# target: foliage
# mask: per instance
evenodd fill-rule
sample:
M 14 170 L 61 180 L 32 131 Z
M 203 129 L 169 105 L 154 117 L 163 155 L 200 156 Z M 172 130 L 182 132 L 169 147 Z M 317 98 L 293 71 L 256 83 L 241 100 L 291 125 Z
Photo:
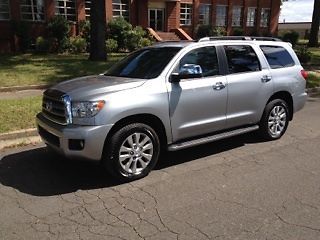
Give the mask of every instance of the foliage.
M 116 52 L 118 48 L 118 44 L 116 40 L 111 38 L 109 39 L 107 39 L 106 42 L 106 49 L 108 53 L 115 52 Z
M 212 25 L 198 25 L 196 29 L 196 38 L 199 39 L 204 37 L 219 36 L 225 36 L 226 34 L 226 30 L 222 27 L 212 27 Z
M 89 50 L 90 46 L 90 21 L 84 20 L 83 20 L 79 22 L 79 35 L 86 40 L 87 46 L 87 50 Z
M 244 30 L 241 28 L 234 28 L 233 31 L 233 35 L 236 36 L 243 36 L 244 34 Z
M 69 41 L 69 48 L 72 53 L 82 53 L 86 51 L 87 45 L 86 39 L 85 39 L 80 36 L 75 36 L 77 37 L 71 37 Z
M 49 50 L 49 41 L 41 36 L 37 37 L 35 44 L 35 48 L 36 52 L 41 53 L 47 53 Z
M 117 51 L 121 50 L 124 51 L 128 50 L 131 51 L 135 50 L 144 46 L 152 42 L 147 40 L 144 38 L 148 38 L 147 34 L 146 33 L 140 26 L 134 27 L 129 23 L 122 17 L 118 17 L 110 21 L 108 24 L 107 38 L 109 39 L 111 38 L 117 41 L 118 46 Z
M 301 62 L 302 63 L 306 63 L 310 62 L 311 58 L 311 53 L 308 49 L 306 45 L 303 45 L 296 48 L 296 52 L 298 57 Z
M 57 51 L 60 52 L 64 51 L 67 48 L 68 44 L 68 37 L 70 29 L 68 22 L 64 17 L 60 15 L 56 15 L 56 16 L 50 19 L 47 25 L 47 27 L 48 35 L 51 40 L 51 50 L 55 52 Z
M 299 33 L 295 31 L 291 30 L 292 31 L 285 32 L 282 37 L 281 37 L 283 41 L 288 42 L 290 42 L 294 47 L 297 43 L 299 38 Z
M 145 37 L 141 38 L 141 39 L 139 43 L 141 47 L 145 47 L 149 46 L 153 44 L 153 42 L 150 38 L 146 37 Z
M 316 73 L 311 73 L 309 72 L 307 80 L 307 86 L 305 87 L 309 88 L 320 87 L 320 75 Z
M 29 49 L 31 44 L 31 40 L 29 32 L 30 31 L 30 27 L 29 23 L 23 21 L 15 22 L 17 21 L 12 21 L 13 30 L 15 34 L 18 38 L 19 47 L 22 52 L 24 53 Z

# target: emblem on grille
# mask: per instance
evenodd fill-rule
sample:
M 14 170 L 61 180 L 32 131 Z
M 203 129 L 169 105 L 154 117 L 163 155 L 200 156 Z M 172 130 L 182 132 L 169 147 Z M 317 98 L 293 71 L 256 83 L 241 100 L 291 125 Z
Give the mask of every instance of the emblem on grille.
M 53 106 L 51 105 L 53 105 L 52 102 L 48 101 L 47 103 L 46 101 L 45 107 L 47 111 L 51 111 Z

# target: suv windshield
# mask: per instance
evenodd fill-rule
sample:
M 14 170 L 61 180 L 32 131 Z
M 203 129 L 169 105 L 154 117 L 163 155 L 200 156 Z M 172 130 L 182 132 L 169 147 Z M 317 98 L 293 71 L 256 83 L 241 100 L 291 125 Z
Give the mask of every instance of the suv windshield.
M 160 47 L 158 48 L 150 48 L 139 50 L 131 54 L 110 68 L 105 74 L 107 76 L 125 77 L 130 78 L 135 78 L 148 79 L 155 78 L 160 75 L 160 74 L 169 62 L 177 53 L 182 47 Z

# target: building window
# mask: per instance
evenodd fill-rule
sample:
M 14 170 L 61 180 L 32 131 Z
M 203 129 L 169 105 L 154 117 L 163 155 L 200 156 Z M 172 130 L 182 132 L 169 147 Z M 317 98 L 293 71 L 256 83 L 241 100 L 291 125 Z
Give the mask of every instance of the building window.
M 263 27 L 267 27 L 269 26 L 270 14 L 270 9 L 268 8 L 262 8 L 261 13 L 261 17 L 260 26 Z
M 9 4 L 9 0 L 0 0 L 0 20 L 9 20 L 10 18 Z
M 67 20 L 72 21 L 76 21 L 76 15 L 75 0 L 56 0 L 56 15 L 60 15 L 64 16 Z
M 192 4 L 182 3 L 181 2 L 180 13 L 180 25 L 191 25 L 192 23 Z
M 85 0 L 85 16 L 88 21 L 90 19 L 90 15 L 91 1 Z
M 129 21 L 129 4 L 128 0 L 114 0 L 112 1 L 113 13 L 113 18 L 116 18 L 122 16 L 125 20 Z
M 249 27 L 253 27 L 255 24 L 256 12 L 256 8 L 250 7 L 248 9 L 247 17 L 247 21 L 246 25 Z
M 226 26 L 227 22 L 227 6 L 217 6 L 216 11 L 216 26 L 222 26 L 222 27 Z
M 232 26 L 236 27 L 240 27 L 241 26 L 242 18 L 242 7 L 240 6 L 234 6 L 232 9 Z
M 210 22 L 211 10 L 211 5 L 207 4 L 200 4 L 199 11 L 199 24 L 208 25 L 209 25 L 211 21 Z
M 21 17 L 23 20 L 38 21 L 43 21 L 44 19 L 44 1 L 42 0 L 22 0 L 21 3 L 20 7 L 21 9 Z

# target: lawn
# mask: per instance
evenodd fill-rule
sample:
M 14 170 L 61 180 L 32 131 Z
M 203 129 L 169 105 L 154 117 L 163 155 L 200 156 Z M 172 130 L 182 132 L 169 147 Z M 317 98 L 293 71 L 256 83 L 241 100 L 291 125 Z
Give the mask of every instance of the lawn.
M 46 55 L 28 54 L 22 54 L 14 55 L 0 55 L 0 87 L 20 86 L 44 84 L 53 84 L 68 79 L 80 76 L 103 73 L 113 64 L 123 58 L 127 54 L 109 54 L 107 61 L 97 61 L 99 62 L 88 61 L 88 54 L 50 54 Z
M 41 103 L 42 97 L 38 96 L 36 97 L 28 97 L 16 99 L 4 100 L 0 100 L 0 133 L 2 133 L 16 130 L 35 127 L 35 117 L 37 113 L 41 111 Z

